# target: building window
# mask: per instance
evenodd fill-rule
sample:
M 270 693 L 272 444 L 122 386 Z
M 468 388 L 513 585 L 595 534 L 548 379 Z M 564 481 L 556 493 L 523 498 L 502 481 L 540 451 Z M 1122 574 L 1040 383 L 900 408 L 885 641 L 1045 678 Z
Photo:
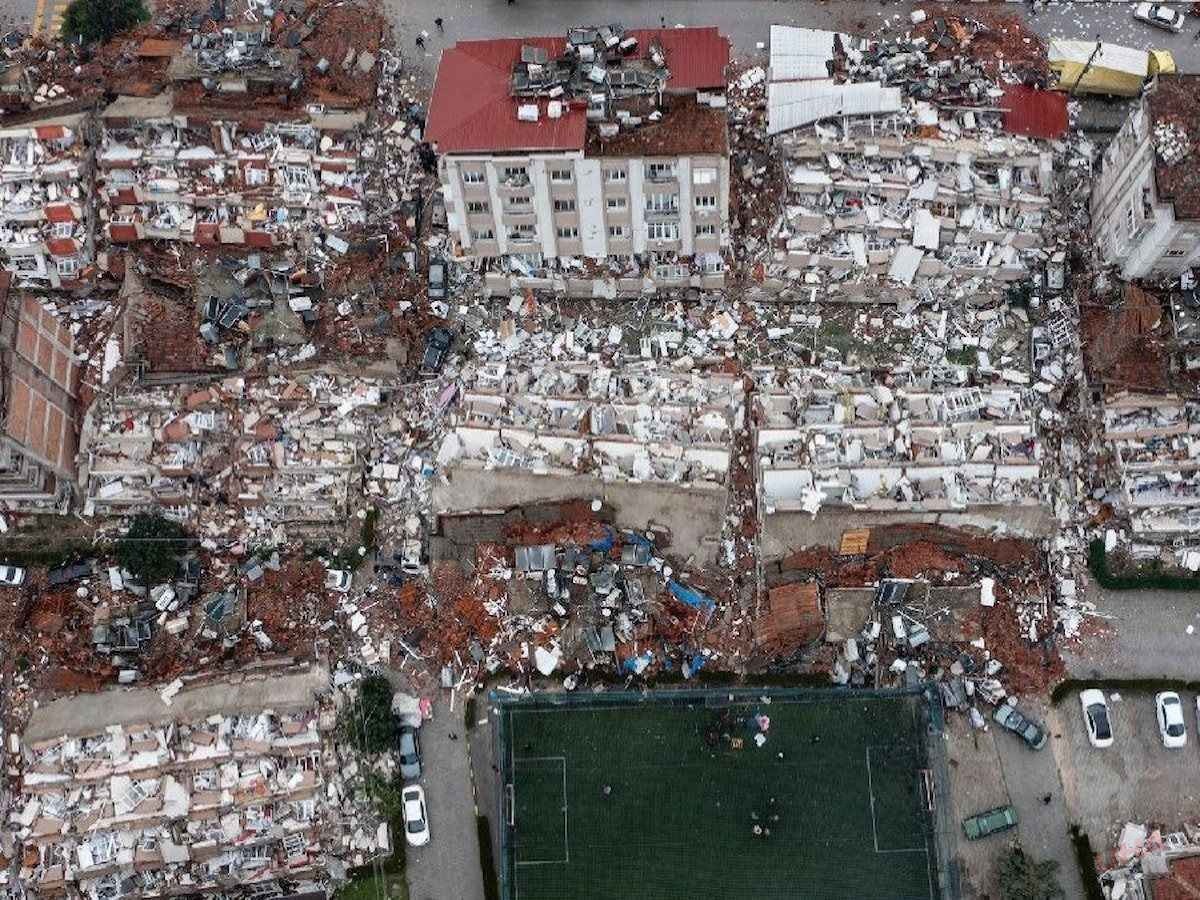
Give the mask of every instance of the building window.
M 472 170 L 463 170 L 461 176 L 464 184 L 482 184 L 486 182 L 486 177 L 484 171 Z
M 35 272 L 39 270 L 38 258 L 31 256 L 15 256 L 10 258 L 16 272 Z
M 487 202 L 479 201 L 470 201 L 466 203 L 466 210 L 468 214 L 479 214 L 489 212 L 489 205 Z
M 716 168 L 706 167 L 704 168 L 697 168 L 693 169 L 693 184 L 698 185 L 708 185 L 717 183 L 717 172 Z
M 504 167 L 504 183 L 508 186 L 524 186 L 529 184 L 528 174 L 525 166 Z
M 671 222 L 652 222 L 647 225 L 649 240 L 678 240 L 678 227 L 677 223 Z
M 646 212 L 663 213 L 678 212 L 678 195 L 674 194 L 663 194 L 650 194 L 646 196 Z
M 515 196 L 508 199 L 507 204 L 510 211 L 525 212 L 529 210 L 522 208 L 532 206 L 532 198 L 527 196 Z
M 625 225 L 610 225 L 608 228 L 608 237 L 611 239 L 623 239 L 627 237 Z
M 536 270 L 541 268 L 543 264 L 543 260 L 540 253 L 517 253 L 509 255 L 509 258 L 530 270 Z
M 697 195 L 694 199 L 696 209 L 715 209 L 717 205 L 717 199 L 715 195 Z
M 73 236 L 74 226 L 74 222 L 59 222 L 54 224 L 52 235 L 57 238 L 70 238 Z
M 1181 258 L 1186 256 L 1188 252 L 1187 250 L 1179 249 L 1169 249 L 1164 253 L 1164 257 L 1169 258 Z
M 1128 229 L 1131 234 L 1136 230 L 1136 205 L 1131 204 L 1127 211 L 1127 225 Z
M 621 182 L 627 180 L 627 171 L 622 168 L 620 169 L 609 169 L 605 170 L 605 179 L 609 182 Z
M 705 274 L 716 274 L 725 270 L 724 261 L 720 255 L 716 253 L 706 253 L 702 254 L 698 254 L 698 260 L 701 271 Z
M 651 180 L 665 180 L 675 177 L 675 167 L 673 162 L 646 163 L 645 173 L 647 178 Z
M 487 229 L 471 229 L 470 234 L 473 242 L 486 241 L 494 240 L 495 235 L 493 230 L 489 228 Z
M 552 169 L 550 172 L 550 178 L 552 182 L 570 182 L 572 179 L 572 171 L 569 169 Z
M 61 275 L 71 275 L 77 272 L 78 266 L 77 259 L 73 257 L 67 257 L 56 260 L 57 272 Z
M 609 197 L 606 202 L 608 210 L 619 210 L 626 209 L 628 205 L 628 199 L 625 197 Z
M 569 199 L 565 200 L 554 200 L 554 212 L 572 212 L 576 210 L 576 201 L 573 199 Z
M 578 229 L 575 227 L 561 227 L 556 230 L 557 237 L 560 239 L 565 239 L 569 240 L 578 238 Z
M 696 226 L 695 233 L 697 237 L 711 237 L 716 235 L 716 228 L 715 224 L 702 224 Z
M 678 279 L 687 277 L 687 270 L 683 265 L 677 264 L 669 264 L 655 266 L 655 277 L 658 279 Z
M 508 228 L 508 235 L 511 240 L 518 241 L 531 241 L 536 239 L 536 233 L 535 226 L 531 225 L 517 225 Z

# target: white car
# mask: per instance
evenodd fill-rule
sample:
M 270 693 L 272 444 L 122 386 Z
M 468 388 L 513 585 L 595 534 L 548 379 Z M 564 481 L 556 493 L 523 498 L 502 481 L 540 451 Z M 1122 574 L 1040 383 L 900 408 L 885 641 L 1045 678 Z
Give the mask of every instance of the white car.
M 26 571 L 24 568 L 9 566 L 0 566 L 0 584 L 14 587 L 22 585 L 26 578 Z
M 325 584 L 326 588 L 338 591 L 342 593 L 349 593 L 352 581 L 352 573 L 345 570 L 340 570 L 328 569 L 326 575 Z
M 1170 691 L 1157 693 L 1155 698 L 1157 718 L 1161 738 L 1165 747 L 1169 749 L 1183 748 L 1187 741 L 1187 732 L 1181 700 L 1177 693 Z
M 423 789 L 418 785 L 411 785 L 403 789 L 402 796 L 406 838 L 408 844 L 417 847 L 426 845 L 430 839 L 430 833 Z
M 1104 748 L 1112 745 L 1113 737 L 1108 707 L 1103 692 L 1097 689 L 1088 689 L 1080 692 L 1080 701 L 1087 730 L 1088 738 L 1092 746 L 1099 748 Z
M 1143 2 L 1137 4 L 1133 11 L 1134 18 L 1157 27 L 1177 33 L 1183 30 L 1185 18 L 1184 14 L 1159 3 Z

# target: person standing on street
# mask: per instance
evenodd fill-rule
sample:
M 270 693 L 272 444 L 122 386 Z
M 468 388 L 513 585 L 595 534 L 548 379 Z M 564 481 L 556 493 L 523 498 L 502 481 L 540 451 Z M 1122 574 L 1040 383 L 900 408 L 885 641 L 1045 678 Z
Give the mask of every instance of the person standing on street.
M 443 17 L 437 17 L 434 21 L 437 30 L 439 34 L 444 33 Z

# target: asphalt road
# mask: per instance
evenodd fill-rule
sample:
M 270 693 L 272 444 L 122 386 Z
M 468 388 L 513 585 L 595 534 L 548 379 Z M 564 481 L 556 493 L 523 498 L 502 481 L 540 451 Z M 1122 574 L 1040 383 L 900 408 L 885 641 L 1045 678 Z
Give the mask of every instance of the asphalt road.
M 733 42 L 735 56 L 743 59 L 766 58 L 758 44 L 767 45 L 771 23 L 836 29 L 861 34 L 872 32 L 886 22 L 901 32 L 908 24 L 908 14 L 920 4 L 911 0 L 679 0 L 568 0 L 518 0 L 510 6 L 505 0 L 383 0 L 401 45 L 419 70 L 434 71 L 441 49 L 457 40 L 562 33 L 571 25 L 620 22 L 628 26 L 655 25 L 661 18 L 669 25 L 717 25 Z M 1135 21 L 1131 16 L 1132 2 L 1078 1 L 1046 6 L 1032 16 L 1026 4 L 995 4 L 1024 17 L 1038 34 L 1047 39 L 1060 37 L 1088 40 L 1096 38 L 1143 49 L 1171 50 L 1181 71 L 1200 72 L 1200 43 L 1193 38 L 1200 25 L 1200 17 L 1191 17 L 1183 33 L 1175 34 Z M 422 30 L 431 32 L 424 55 L 417 54 L 414 38 Z M 444 18 L 445 35 L 435 33 L 434 17 Z M 958 4 L 964 13 L 970 13 L 970 4 Z
M 1073 817 L 1088 833 L 1095 849 L 1109 847 L 1113 832 L 1126 821 L 1163 823 L 1164 832 L 1180 830 L 1183 822 L 1192 822 L 1200 795 L 1200 743 L 1197 739 L 1194 695 L 1181 694 L 1188 731 L 1188 744 L 1180 749 L 1165 749 L 1158 733 L 1153 693 L 1126 691 L 1108 695 L 1114 739 L 1113 745 L 1103 749 L 1092 748 L 1087 739 L 1076 692 L 1064 698 L 1057 708 L 1063 739 L 1055 744 Z
M 484 900 L 484 894 L 478 842 L 468 743 L 465 732 L 461 697 L 453 712 L 449 707 L 446 691 L 439 691 L 434 704 L 434 715 L 421 727 L 422 775 L 420 782 L 424 788 L 430 824 L 431 841 L 423 848 L 408 848 L 407 876 L 411 900 Z
M 1098 612 L 1109 618 L 1109 634 L 1084 639 L 1079 647 L 1065 649 L 1063 654 L 1070 676 L 1078 678 L 1166 678 L 1193 679 L 1197 677 L 1196 655 L 1200 650 L 1200 594 L 1158 591 L 1130 591 L 1114 592 L 1093 588 L 1088 595 L 1097 605 Z M 1187 630 L 1190 625 L 1194 629 L 1190 635 Z

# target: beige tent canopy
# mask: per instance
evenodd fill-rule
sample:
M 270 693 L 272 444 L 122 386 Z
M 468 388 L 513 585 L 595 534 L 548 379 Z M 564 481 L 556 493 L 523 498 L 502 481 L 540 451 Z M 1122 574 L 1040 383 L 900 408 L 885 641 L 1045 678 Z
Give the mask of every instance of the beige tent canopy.
M 1103 42 L 1099 51 L 1092 57 L 1097 45 L 1092 41 L 1052 40 L 1048 50 L 1048 63 L 1057 78 L 1054 89 L 1124 96 L 1138 96 L 1147 78 L 1160 74 L 1175 72 L 1175 62 L 1168 51 L 1145 51 Z

